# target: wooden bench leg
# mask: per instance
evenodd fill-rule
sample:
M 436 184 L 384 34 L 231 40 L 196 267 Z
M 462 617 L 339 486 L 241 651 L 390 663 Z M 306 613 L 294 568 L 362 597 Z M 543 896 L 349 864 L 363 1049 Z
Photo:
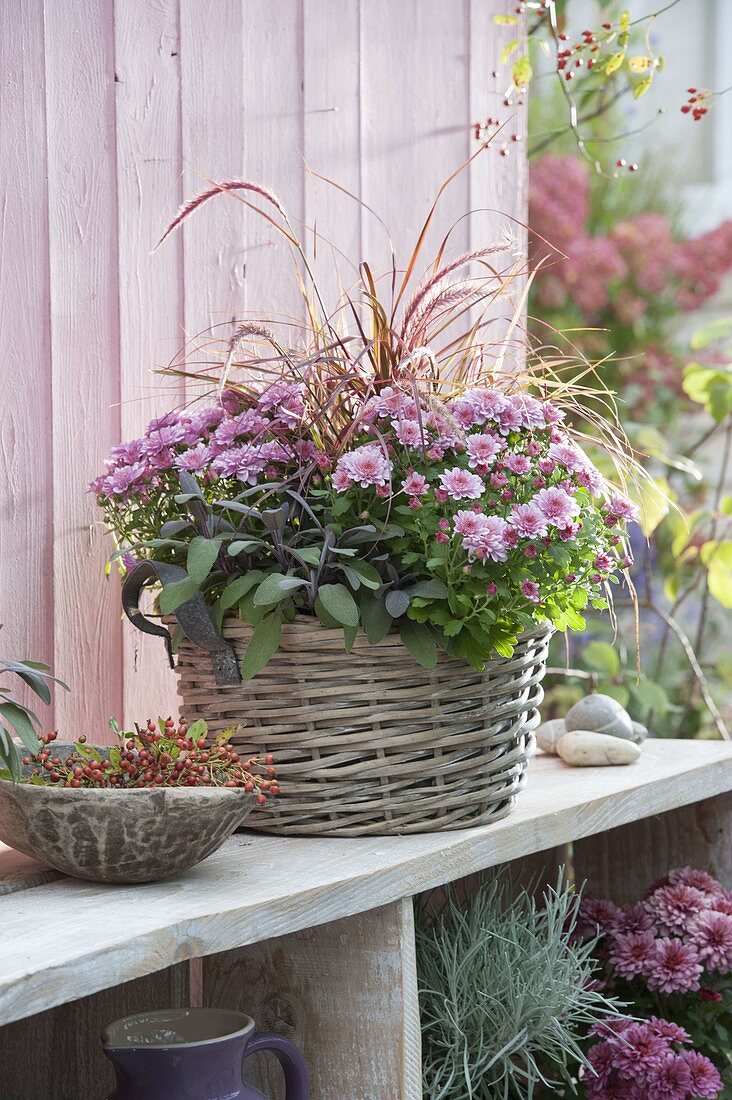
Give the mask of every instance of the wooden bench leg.
M 312 1081 L 312 1100 L 421 1100 L 421 1042 L 418 1004 L 412 899 L 405 899 L 376 910 L 203 959 L 203 1003 L 208 1006 L 237 1009 L 255 1017 L 258 1029 L 283 1034 L 299 1045 L 307 1061 Z M 282 1100 L 281 1076 L 275 1062 L 264 1055 L 253 1056 L 251 1082 L 273 1100 Z
M 609 898 L 619 903 L 631 903 L 638 900 L 650 885 L 673 868 L 691 865 L 710 872 L 728 888 L 732 888 L 732 792 L 641 820 L 574 843 L 574 864 L 577 884 L 587 879 L 586 895 L 594 897 Z

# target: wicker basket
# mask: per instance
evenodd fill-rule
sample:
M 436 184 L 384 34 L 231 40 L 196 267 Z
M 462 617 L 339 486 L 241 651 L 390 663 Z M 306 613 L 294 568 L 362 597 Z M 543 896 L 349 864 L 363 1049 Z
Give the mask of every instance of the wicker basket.
M 532 752 L 551 628 L 546 627 L 521 637 L 512 658 L 492 660 L 480 674 L 461 661 L 442 655 L 434 671 L 419 667 L 395 634 L 372 646 L 360 632 L 350 654 L 344 653 L 342 632 L 326 630 L 314 620 L 303 618 L 283 627 L 281 647 L 257 678 L 234 686 L 216 686 L 209 655 L 186 639 L 180 647 L 177 669 L 183 711 L 206 719 L 213 734 L 240 723 L 244 728 L 232 739 L 248 753 L 273 753 L 283 792 L 271 811 L 253 815 L 246 826 L 284 835 L 354 836 L 411 833 L 463 828 L 496 820 L 510 813 L 517 792 L 524 786 L 526 764 Z M 223 635 L 241 660 L 252 629 L 233 616 L 224 620 Z

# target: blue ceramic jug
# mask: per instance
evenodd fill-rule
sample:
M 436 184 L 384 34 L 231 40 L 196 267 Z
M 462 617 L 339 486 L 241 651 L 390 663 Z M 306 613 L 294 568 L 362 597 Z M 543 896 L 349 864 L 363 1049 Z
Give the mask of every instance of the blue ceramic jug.
M 253 1019 L 243 1014 L 227 1010 L 192 1008 L 144 1013 L 118 1020 L 102 1032 L 103 1051 L 113 1064 L 117 1078 L 116 1089 L 110 1100 L 266 1100 L 259 1091 L 243 1083 L 242 1066 L 245 1058 L 257 1051 L 270 1051 L 278 1058 L 284 1071 L 287 1100 L 310 1100 L 308 1074 L 301 1054 L 294 1044 L 277 1035 L 256 1033 Z

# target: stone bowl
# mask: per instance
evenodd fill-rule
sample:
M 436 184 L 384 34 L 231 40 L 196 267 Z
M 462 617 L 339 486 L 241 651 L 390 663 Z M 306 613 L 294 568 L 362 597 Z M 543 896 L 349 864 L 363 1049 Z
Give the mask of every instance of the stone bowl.
M 241 788 L 180 787 L 126 790 L 58 787 L 0 780 L 0 841 L 68 875 L 92 881 L 112 883 L 140 883 L 158 880 L 189 869 L 217 850 L 240 825 L 255 806 L 255 797 Z

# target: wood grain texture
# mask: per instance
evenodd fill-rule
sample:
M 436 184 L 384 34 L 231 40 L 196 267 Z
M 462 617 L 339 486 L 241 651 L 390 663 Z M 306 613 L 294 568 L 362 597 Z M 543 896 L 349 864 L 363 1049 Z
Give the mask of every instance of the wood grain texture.
M 430 0 L 402 0 L 398 5 L 387 0 L 368 0 L 361 8 L 362 128 L 362 197 L 387 225 L 396 246 L 397 266 L 404 269 L 441 183 L 466 160 L 471 127 L 467 105 L 468 67 L 468 29 L 465 4 Z M 450 186 L 439 203 L 438 214 L 425 242 L 417 270 L 420 274 L 432 259 L 446 232 L 469 210 L 469 179 L 465 171 Z M 391 263 L 382 228 L 374 218 L 363 214 L 363 254 L 376 272 L 386 271 Z M 456 254 L 468 247 L 468 222 L 462 220 L 450 237 L 450 252 Z
M 121 626 L 118 606 L 103 573 L 110 546 L 87 485 L 98 474 L 110 446 L 119 441 L 119 363 L 113 6 L 85 0 L 69 5 L 54 1 L 45 5 L 46 100 L 48 160 L 49 256 L 51 303 L 51 360 L 54 497 L 35 506 L 52 509 L 54 526 L 53 558 L 55 666 L 73 691 L 56 695 L 56 723 L 64 729 L 106 729 L 108 715 L 122 712 Z
M 646 744 L 641 762 L 631 767 L 571 769 L 555 758 L 539 756 L 530 766 L 528 785 L 511 817 L 489 826 L 454 833 L 354 840 L 278 838 L 241 834 L 182 878 L 140 887 L 106 887 L 68 879 L 0 899 L 0 920 L 14 951 L 0 958 L 0 1021 L 7 1022 L 128 979 L 150 973 L 183 960 L 227 950 L 358 914 L 481 870 L 721 794 L 732 790 L 732 747 L 724 742 L 661 741 Z M 53 968 L 49 971 L 35 949 L 35 929 L 51 912 L 65 936 L 55 945 Z
M 105 990 L 93 996 L 64 1005 L 22 1021 L 0 1028 L 0 1096 L 5 1100 L 100 1100 L 111 1093 L 115 1079 L 111 1065 L 103 1053 L 100 1038 L 102 1029 L 117 1019 L 137 1013 L 164 1008 L 184 1007 L 188 1004 L 187 967 L 182 965 Z M 49 939 L 40 932 L 38 941 L 42 944 Z
M 177 0 L 115 0 L 115 42 L 116 148 L 119 243 L 120 386 L 121 435 L 124 440 L 140 436 L 151 417 L 166 413 L 179 395 L 170 381 L 152 374 L 155 369 L 167 365 L 179 350 L 183 335 L 183 294 L 182 237 L 178 234 L 154 255 L 151 250 L 161 233 L 163 204 L 177 205 L 181 200 L 180 49 Z M 126 725 L 158 715 L 178 714 L 176 682 L 159 641 L 141 633 L 125 621 L 123 631 L 124 718 Z M 118 601 L 118 579 L 113 575 L 107 600 Z
M 244 90 L 243 86 L 245 18 L 243 0 L 180 0 L 181 108 L 183 174 L 183 195 L 188 198 L 207 187 L 207 181 L 240 178 L 247 173 L 244 167 Z M 184 312 L 186 336 L 193 345 L 231 337 L 231 322 L 246 304 L 244 272 L 247 223 L 246 207 L 228 195 L 213 200 L 190 218 L 183 227 L 185 286 Z M 166 249 L 174 242 L 167 240 L 162 249 Z
M 574 846 L 575 873 L 578 884 L 586 879 L 588 896 L 610 898 L 618 902 L 628 903 L 637 901 L 653 882 L 663 877 L 672 869 L 689 865 L 710 872 L 728 888 L 732 888 L 732 794 L 726 793 L 659 815 L 655 815 L 577 842 Z
M 35 887 L 55 880 L 61 877 L 60 873 L 0 842 L 0 896 Z
M 0 638 L 2 654 L 53 662 L 53 516 L 51 400 L 47 211 L 43 1 L 9 0 L 0 6 L 0 72 L 2 76 L 2 100 L 0 111 L 0 343 L 3 352 L 0 361 L 0 463 L 3 473 L 0 489 L 0 622 L 5 623 Z M 52 708 L 45 715 L 50 729 L 54 718 Z M 29 703 L 34 697 L 27 690 L 22 698 Z
M 254 1017 L 258 1030 L 281 1034 L 295 1042 L 303 1052 L 311 1077 L 313 1100 L 371 1097 L 393 1100 L 419 1100 L 421 1096 L 421 1049 L 412 905 L 408 898 L 379 909 L 203 960 L 204 1004 L 243 1011 Z M 258 1056 L 247 1064 L 248 1080 L 273 1100 L 284 1100 L 281 1071 L 272 1057 Z

